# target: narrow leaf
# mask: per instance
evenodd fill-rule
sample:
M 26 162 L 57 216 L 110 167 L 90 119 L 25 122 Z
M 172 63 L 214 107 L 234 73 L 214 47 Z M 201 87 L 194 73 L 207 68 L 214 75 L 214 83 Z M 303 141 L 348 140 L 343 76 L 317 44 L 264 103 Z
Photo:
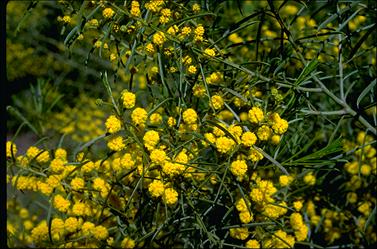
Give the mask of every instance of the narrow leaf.
M 377 80 L 376 82 L 376 79 L 372 81 L 362 92 L 359 96 L 357 100 L 357 106 L 359 109 L 359 105 L 362 99 L 366 96 L 369 91 L 371 91 L 376 84 Z
M 314 60 L 313 60 L 305 66 L 305 67 L 298 78 L 295 83 L 296 86 L 299 86 L 300 84 L 300 83 L 304 82 L 307 78 L 317 67 L 319 63 L 318 62 L 315 58 Z

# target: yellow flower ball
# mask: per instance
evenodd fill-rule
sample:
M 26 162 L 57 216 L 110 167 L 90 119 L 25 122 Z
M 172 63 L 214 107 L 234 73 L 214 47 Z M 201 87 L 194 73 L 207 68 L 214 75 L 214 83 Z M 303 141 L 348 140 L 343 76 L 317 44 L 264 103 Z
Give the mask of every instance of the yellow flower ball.
M 282 187 L 288 186 L 293 180 L 293 177 L 292 176 L 282 175 L 279 178 L 279 182 Z
M 206 92 L 206 90 L 204 86 L 200 84 L 195 84 L 192 89 L 193 91 L 193 95 L 198 98 L 200 98 L 204 96 Z
M 201 9 L 200 5 L 196 3 L 194 5 L 193 3 L 192 10 L 193 12 L 198 13 Z
M 151 114 L 149 118 L 150 124 L 155 125 L 160 125 L 162 122 L 162 118 L 161 114 L 157 113 L 152 113 L 154 114 Z
M 135 105 L 136 99 L 136 95 L 134 93 L 126 91 L 124 91 L 123 93 L 122 91 L 121 97 L 123 104 L 123 105 L 125 108 L 130 109 L 134 107 Z
M 103 240 L 107 239 L 109 235 L 108 232 L 107 228 L 101 225 L 99 225 L 92 229 L 92 233 L 95 238 L 99 240 Z
M 245 240 L 249 236 L 249 232 L 247 227 L 242 227 L 238 228 L 231 228 L 230 231 L 230 236 L 235 239 L 241 240 Z
M 150 54 L 153 55 L 155 53 L 155 49 L 153 45 L 154 44 L 148 43 L 145 47 L 145 51 Z
M 110 115 L 112 116 L 109 116 L 105 123 L 105 125 L 109 133 L 114 133 L 118 132 L 121 128 L 121 121 L 114 115 Z
M 110 8 L 105 8 L 102 13 L 103 17 L 107 19 L 109 19 L 113 17 L 115 13 L 114 10 L 113 10 Z
M 303 202 L 299 200 L 294 202 L 293 203 L 293 207 L 294 207 L 296 211 L 300 211 L 303 206 Z
M 216 146 L 217 150 L 221 153 L 226 153 L 230 151 L 232 151 L 231 150 L 235 144 L 235 142 L 231 139 L 224 136 L 222 136 L 216 139 Z
M 247 147 L 250 147 L 256 143 L 257 139 L 256 135 L 252 132 L 248 131 L 244 133 L 243 134 L 241 138 L 242 144 L 243 144 Z
M 13 157 L 16 157 L 17 149 L 17 145 L 10 141 L 7 141 L 6 144 L 6 156 L 7 158 L 11 158 L 13 153 Z
M 84 179 L 79 177 L 76 177 L 71 180 L 70 184 L 73 190 L 74 190 L 78 191 L 83 189 L 85 185 Z
M 120 247 L 125 248 L 133 249 L 135 246 L 136 245 L 135 240 L 132 239 L 128 237 L 126 237 L 122 240 L 121 245 L 122 246 Z
M 178 193 L 172 188 L 169 188 L 165 189 L 163 197 L 164 202 L 168 205 L 172 205 L 176 203 L 178 200 Z
M 120 151 L 124 149 L 125 147 L 124 141 L 122 137 L 120 136 L 117 136 L 113 137 L 109 140 L 107 144 L 108 148 L 114 151 Z
M 176 119 L 173 117 L 169 117 L 167 121 L 168 126 L 171 127 L 175 126 L 176 124 Z
M 190 108 L 186 110 L 185 110 L 182 115 L 184 122 L 188 124 L 192 124 L 196 123 L 198 117 L 196 111 L 194 109 Z
M 233 161 L 230 166 L 230 170 L 231 172 L 234 176 L 242 178 L 245 174 L 247 170 L 247 165 L 245 160 L 235 160 L 237 161 Z
M 273 131 L 277 134 L 280 135 L 286 132 L 288 128 L 288 122 L 284 119 L 280 119 L 276 121 L 275 121 L 272 126 Z
M 264 158 L 263 154 L 256 150 L 257 149 L 251 148 L 250 151 L 249 157 L 248 157 L 251 161 L 256 162 L 262 160 Z
M 315 185 L 316 181 L 316 177 L 311 173 L 309 173 L 305 175 L 303 179 L 305 183 L 311 186 Z
M 61 159 L 65 161 L 67 158 L 67 152 L 66 150 L 62 148 L 57 148 L 59 149 L 56 149 L 54 156 L 55 154 L 55 158 L 57 158 Z
M 88 236 L 92 234 L 93 229 L 95 228 L 95 224 L 91 223 L 93 222 L 85 221 L 87 222 L 84 222 L 81 228 L 81 232 L 82 231 L 84 236 Z
M 243 212 L 248 211 L 248 210 L 245 200 L 242 198 L 240 198 L 236 203 L 236 208 L 239 212 Z
M 150 191 L 151 196 L 156 198 L 162 196 L 164 194 L 164 190 L 165 190 L 163 182 L 159 180 L 153 180 L 153 182 L 149 184 L 148 189 L 149 193 Z
M 76 202 L 72 207 L 72 214 L 78 216 L 83 216 L 86 212 L 86 205 L 84 203 L 80 202 Z
M 206 48 L 204 51 L 204 54 L 210 57 L 212 57 L 216 56 L 216 54 L 215 50 L 210 48 Z
M 143 138 L 144 144 L 147 149 L 151 151 L 152 150 L 153 150 L 158 143 L 160 139 L 159 133 L 153 130 L 151 130 L 146 132 Z
M 252 240 L 248 240 L 245 245 L 246 248 L 254 249 L 258 249 L 260 248 L 260 244 L 257 240 L 253 239 Z
M 280 141 L 281 137 L 279 135 L 273 134 L 275 135 L 272 135 L 270 139 L 272 144 L 277 145 L 281 142 Z
M 138 1 L 132 1 L 131 4 L 131 8 L 130 13 L 131 15 L 136 17 L 140 17 L 141 14 L 140 9 L 140 5 Z
M 164 161 L 165 163 L 166 157 L 166 153 L 162 150 L 158 149 L 154 149 L 154 151 L 153 149 L 150 155 L 151 161 L 157 164 L 158 165 L 163 165 Z
M 264 115 L 262 110 L 258 107 L 253 107 L 249 110 L 248 114 L 248 118 L 251 123 L 257 123 L 261 122 L 264 118 Z
M 70 205 L 70 201 L 68 200 L 67 200 L 59 194 L 54 197 L 54 199 L 53 204 L 55 208 L 59 211 L 64 213 L 67 212 L 68 209 Z
M 162 46 L 164 44 L 165 40 L 165 36 L 163 32 L 159 31 L 155 33 L 152 38 L 153 43 L 158 46 Z
M 144 125 L 147 119 L 148 115 L 145 109 L 139 107 L 134 109 L 131 115 L 131 118 L 134 124 L 139 125 Z
M 262 125 L 262 126 L 258 128 L 257 133 L 258 138 L 262 141 L 267 141 L 270 137 L 272 133 L 271 129 L 266 125 Z
M 191 65 L 190 65 L 187 70 L 189 70 L 187 71 L 191 74 L 195 74 L 197 72 L 197 68 L 195 66 Z
M 67 230 L 69 232 L 75 232 L 79 227 L 79 220 L 78 222 L 77 218 L 73 217 L 70 217 L 65 220 L 64 225 L 65 230 Z
M 244 212 L 240 212 L 239 215 L 240 221 L 245 224 L 250 223 L 253 219 L 253 215 L 248 211 L 242 211 Z
M 222 97 L 218 95 L 213 95 L 211 98 L 210 104 L 212 105 L 215 110 L 217 110 L 222 109 L 224 105 L 224 101 Z

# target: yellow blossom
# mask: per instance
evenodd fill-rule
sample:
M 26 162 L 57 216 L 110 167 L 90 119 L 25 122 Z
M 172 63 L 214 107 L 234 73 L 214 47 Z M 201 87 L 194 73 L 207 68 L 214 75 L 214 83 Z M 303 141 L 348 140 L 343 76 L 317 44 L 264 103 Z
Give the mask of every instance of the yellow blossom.
M 316 179 L 314 175 L 310 172 L 311 173 L 306 174 L 303 179 L 305 183 L 311 186 L 315 185 L 316 181 Z
M 206 90 L 204 86 L 200 84 L 195 84 L 192 89 L 193 91 L 193 95 L 196 97 L 200 98 L 204 96 L 206 92 Z
M 258 249 L 260 248 L 260 244 L 257 240 L 253 239 L 254 240 L 248 240 L 245 245 L 246 248 L 254 249 Z
M 54 197 L 54 201 L 53 203 L 55 208 L 61 212 L 66 213 L 70 205 L 70 201 L 68 200 L 67 200 L 59 194 Z
M 92 229 L 92 233 L 95 238 L 100 240 L 104 240 L 108 238 L 108 232 L 107 228 L 101 225 L 100 225 L 98 226 L 97 226 Z
M 300 211 L 303 206 L 303 202 L 300 200 L 296 201 L 293 202 L 293 207 L 294 207 L 296 211 Z
M 191 74 L 195 74 L 197 71 L 196 67 L 192 65 L 190 65 L 187 70 L 189 70 L 187 71 Z
M 221 153 L 226 153 L 230 151 L 233 147 L 235 144 L 235 142 L 231 139 L 224 136 L 220 136 L 216 141 L 216 146 L 217 150 Z
M 164 190 L 163 198 L 164 202 L 168 205 L 172 205 L 176 203 L 178 200 L 178 193 L 172 188 L 168 188 Z
M 31 232 L 31 236 L 34 242 L 38 242 L 44 240 L 46 240 L 48 237 L 48 226 L 46 220 L 42 220 L 37 226 L 33 228 Z
M 135 105 L 136 97 L 134 93 L 126 91 L 122 92 L 121 96 L 123 104 L 124 107 L 128 109 L 130 109 L 134 107 Z
M 262 141 L 264 141 L 268 140 L 272 133 L 270 128 L 266 125 L 262 125 L 262 126 L 258 128 L 257 133 L 258 138 Z
M 147 113 L 145 109 L 141 108 L 137 107 L 139 108 L 134 109 L 131 115 L 131 118 L 134 124 L 139 125 L 144 125 L 147 119 Z
M 105 8 L 102 13 L 103 16 L 107 19 L 109 19 L 113 17 L 115 13 L 111 8 Z
M 122 137 L 120 136 L 117 136 L 113 137 L 109 140 L 107 144 L 108 148 L 114 151 L 120 151 L 124 149 L 125 147 L 124 141 Z
M 206 80 L 208 84 L 216 84 L 220 83 L 223 79 L 223 74 L 220 72 L 214 72 L 208 77 L 206 77 Z
M 190 124 L 196 123 L 197 119 L 197 114 L 195 110 L 191 108 L 190 108 L 186 110 L 185 110 L 182 115 L 183 119 L 185 123 Z
M 134 1 L 131 2 L 131 9 L 130 14 L 136 17 L 140 17 L 140 6 L 139 2 L 134 0 Z
M 144 144 L 147 149 L 150 150 L 154 149 L 155 145 L 156 146 L 160 139 L 159 133 L 153 130 L 151 130 L 146 132 L 143 138 Z
M 224 101 L 222 97 L 218 95 L 213 95 L 210 102 L 214 109 L 217 110 L 222 109 L 224 105 Z
M 216 54 L 215 50 L 210 48 L 206 48 L 204 51 L 204 54 L 210 57 L 214 57 Z
M 308 231 L 308 228 L 304 222 L 301 214 L 299 213 L 292 213 L 290 217 L 290 223 L 295 232 L 295 236 L 297 240 L 298 241 L 302 241 L 306 239 Z
M 160 125 L 162 122 L 162 118 L 161 114 L 157 113 L 154 113 L 150 115 L 149 120 L 151 125 Z
M 146 52 L 148 52 L 150 54 L 154 54 L 155 53 L 155 49 L 153 45 L 154 44 L 148 43 L 145 47 Z
M 249 237 L 249 232 L 247 227 L 242 227 L 238 228 L 231 228 L 230 231 L 230 235 L 231 237 L 239 240 L 243 240 L 247 239 L 248 235 Z
M 280 135 L 286 132 L 288 128 L 288 122 L 284 119 L 278 119 L 277 121 L 276 119 L 272 126 L 272 128 L 275 133 Z
M 13 154 L 13 157 L 16 157 L 17 149 L 17 145 L 10 141 L 7 141 L 6 144 L 6 156 L 7 158 L 11 158 Z
M 177 25 L 173 25 L 169 27 L 167 31 L 167 33 L 174 36 L 179 30 L 178 26 Z
M 277 191 L 278 190 L 274 187 L 272 182 L 267 180 L 259 180 L 256 186 L 252 188 L 250 195 L 251 199 L 256 202 L 259 203 L 264 203 L 273 202 L 273 200 L 272 195 L 276 193 Z
M 85 221 L 87 222 L 84 222 L 81 228 L 82 231 L 85 236 L 87 236 L 91 235 L 94 228 L 95 228 L 95 224 L 91 223 L 93 222 Z
M 133 249 L 135 246 L 136 245 L 135 240 L 132 239 L 128 237 L 126 237 L 122 240 L 121 244 L 121 248 L 126 248 Z
M 248 157 L 251 161 L 256 162 L 262 160 L 264 157 L 262 153 L 261 153 L 257 150 L 253 148 L 251 148 L 250 151 L 249 157 Z
M 248 115 L 249 121 L 252 123 L 257 123 L 261 122 L 264 118 L 264 115 L 262 110 L 258 107 L 253 107 L 249 110 Z
M 253 219 L 253 215 L 248 211 L 243 211 L 239 213 L 239 217 L 241 222 L 245 224 L 250 223 Z
M 110 115 L 112 116 L 109 116 L 105 123 L 107 129 L 109 133 L 114 133 L 118 132 L 121 128 L 121 121 L 114 115 Z
M 85 214 L 86 210 L 86 206 L 85 204 L 80 202 L 76 202 L 72 207 L 72 214 L 78 216 L 83 216 Z
M 243 144 L 248 147 L 250 147 L 256 143 L 257 139 L 256 135 L 252 132 L 248 131 L 244 133 L 243 134 L 241 138 L 242 144 Z
M 55 158 L 57 158 L 61 159 L 65 161 L 67 157 L 67 152 L 66 150 L 62 148 L 57 148 L 59 149 L 56 149 L 54 156 L 55 154 Z
M 293 177 L 292 176 L 282 175 L 279 178 L 279 182 L 282 187 L 288 186 L 293 180 Z
M 163 182 L 159 180 L 153 180 L 153 182 L 149 184 L 148 189 L 149 192 L 151 193 L 152 197 L 157 197 L 155 198 L 162 196 L 164 194 L 164 190 L 165 190 Z
M 79 222 L 77 218 L 73 217 L 70 217 L 66 219 L 64 223 L 65 230 L 67 230 L 69 232 L 75 232 L 79 227 Z
M 168 126 L 171 127 L 175 126 L 176 124 L 176 119 L 173 117 L 169 117 L 167 121 Z
M 200 5 L 196 3 L 194 5 L 193 3 L 192 10 L 193 12 L 198 13 L 201 9 Z
M 158 149 L 154 149 L 154 151 L 153 149 L 150 155 L 151 161 L 159 165 L 163 165 L 164 161 L 165 163 L 166 157 L 166 153 L 162 150 Z
M 155 33 L 152 38 L 153 43 L 157 45 L 158 46 L 162 46 L 164 44 L 165 40 L 165 36 L 163 32 L 159 31 Z
M 245 160 L 236 160 L 231 163 L 230 168 L 231 173 L 237 177 L 238 177 L 242 178 L 245 174 L 247 170 L 247 165 Z
M 241 198 L 236 202 L 236 208 L 239 212 L 243 212 L 248 211 L 247 205 L 246 204 L 245 199 Z
M 79 191 L 80 190 L 84 188 L 85 184 L 84 180 L 82 179 L 84 178 L 76 177 L 71 180 L 70 184 L 73 190 Z
M 270 139 L 272 144 L 277 145 L 281 142 L 280 141 L 281 137 L 279 135 L 273 134 L 275 135 L 272 135 Z
M 283 215 L 286 214 L 287 210 L 287 209 L 283 207 L 287 205 L 286 204 L 285 202 L 280 202 L 282 203 L 274 204 L 269 203 L 265 205 L 264 204 L 264 209 L 262 213 L 263 214 L 268 217 L 272 219 L 277 219 Z

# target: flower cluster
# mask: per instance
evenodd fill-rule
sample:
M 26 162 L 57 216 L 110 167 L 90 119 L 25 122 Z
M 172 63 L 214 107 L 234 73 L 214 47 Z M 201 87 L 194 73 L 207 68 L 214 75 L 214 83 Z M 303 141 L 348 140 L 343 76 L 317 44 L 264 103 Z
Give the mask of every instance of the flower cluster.
M 7 223 L 8 239 L 17 246 L 85 248 L 104 247 L 114 248 L 201 247 L 289 248 L 315 244 L 316 239 L 329 244 L 352 240 L 353 246 L 362 246 L 366 241 L 377 244 L 376 224 L 372 222 L 376 207 L 375 190 L 369 187 L 376 182 L 376 155 L 375 140 L 369 133 L 372 129 L 357 134 L 355 142 L 343 140 L 345 152 L 340 155 L 340 140 L 326 130 L 311 134 L 316 126 L 310 126 L 304 115 L 308 110 L 298 108 L 311 93 L 323 93 L 325 88 L 311 88 L 314 63 L 291 69 L 292 58 L 272 57 L 275 53 L 288 52 L 301 59 L 322 55 L 322 61 L 335 55 L 333 51 L 325 55 L 321 49 L 305 50 L 307 39 L 313 36 L 308 30 L 322 37 L 324 23 L 318 24 L 310 15 L 302 16 L 296 4 L 286 3 L 269 11 L 274 2 L 242 3 L 245 8 L 263 7 L 263 17 L 256 31 L 249 22 L 250 15 L 223 33 L 222 24 L 231 20 L 221 20 L 222 12 L 212 13 L 212 3 L 204 5 L 191 1 L 184 5 L 171 0 L 131 0 L 120 4 L 115 1 L 88 1 L 78 8 L 76 3 L 59 2 L 64 13 L 57 20 L 66 29 L 71 29 L 64 44 L 71 47 L 83 46 L 101 62 L 101 91 L 79 95 L 73 107 L 63 107 L 44 128 L 59 133 L 47 143 L 44 138 L 24 151 L 14 138 L 6 142 L 7 181 L 16 198 L 7 200 L 7 208 L 10 213 Z M 348 29 L 345 33 L 355 32 L 365 19 L 360 16 L 339 27 Z M 291 36 L 280 26 L 288 20 L 292 28 L 308 36 L 295 43 L 296 33 Z M 24 209 L 17 199 L 23 192 L 37 200 Z M 320 186 L 341 186 L 335 194 Z M 270 14 L 284 18 L 270 20 Z M 337 41 L 341 49 L 346 41 Z M 275 32 L 273 27 L 281 27 L 281 32 Z M 247 63 L 239 58 L 253 58 Z M 23 119 L 24 123 L 34 129 L 33 125 Z M 301 93 L 309 88 L 307 96 Z M 355 52 L 353 56 L 365 56 Z M 50 146 L 55 141 L 58 147 Z

